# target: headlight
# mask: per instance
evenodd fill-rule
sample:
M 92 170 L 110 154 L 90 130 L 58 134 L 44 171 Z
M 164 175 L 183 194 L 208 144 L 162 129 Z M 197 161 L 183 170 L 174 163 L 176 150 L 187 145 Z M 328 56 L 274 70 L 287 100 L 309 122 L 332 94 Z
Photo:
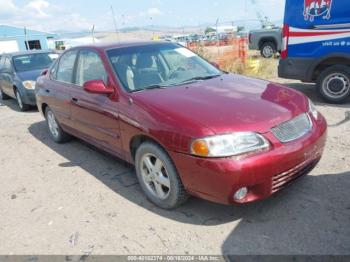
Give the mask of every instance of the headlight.
M 256 133 L 250 132 L 239 132 L 230 134 L 214 136 L 195 140 L 191 145 L 191 153 L 198 156 L 205 157 L 225 157 L 234 156 L 256 151 L 267 149 L 270 145 L 268 141 L 262 136 Z
M 35 89 L 36 82 L 34 81 L 25 81 L 21 83 L 23 84 L 23 86 L 27 89 Z
M 311 100 L 309 98 L 309 113 L 311 113 L 315 120 L 316 119 L 317 121 L 318 117 L 318 112 L 315 106 Z

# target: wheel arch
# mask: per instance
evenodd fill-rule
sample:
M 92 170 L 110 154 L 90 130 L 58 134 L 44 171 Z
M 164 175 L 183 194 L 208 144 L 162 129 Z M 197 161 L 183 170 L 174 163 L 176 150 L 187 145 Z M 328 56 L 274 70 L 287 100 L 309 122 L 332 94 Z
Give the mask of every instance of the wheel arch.
M 342 65 L 349 66 L 350 68 L 350 55 L 346 54 L 333 54 L 333 55 L 325 57 L 316 61 L 310 69 L 308 73 L 309 77 L 307 78 L 312 81 L 316 81 L 319 76 L 322 72 L 323 71 L 328 68 L 335 65 Z
M 41 106 L 41 110 L 44 117 L 46 118 L 46 110 L 48 106 L 48 104 L 44 103 L 42 103 Z
M 147 134 L 138 134 L 140 135 L 136 135 L 130 139 L 129 144 L 129 148 L 131 156 L 131 158 L 134 162 L 135 159 L 137 148 L 143 143 L 148 141 L 156 144 L 162 148 L 166 153 L 167 151 L 164 145 L 157 140 L 151 136 Z
M 259 46 L 259 50 L 261 50 L 262 46 L 266 43 L 268 42 L 272 42 L 275 46 L 276 49 L 278 49 L 277 43 L 277 39 L 276 39 L 273 37 L 262 37 L 259 41 L 258 48 Z

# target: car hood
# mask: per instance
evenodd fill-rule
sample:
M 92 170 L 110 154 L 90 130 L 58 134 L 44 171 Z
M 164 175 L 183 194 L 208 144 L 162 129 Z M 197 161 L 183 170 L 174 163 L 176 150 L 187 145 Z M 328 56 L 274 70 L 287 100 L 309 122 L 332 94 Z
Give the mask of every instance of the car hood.
M 173 116 L 177 116 L 181 119 L 191 119 L 194 123 L 198 123 L 210 129 L 217 134 L 239 131 L 252 131 L 262 133 L 268 132 L 271 128 L 296 116 L 308 110 L 308 101 L 306 97 L 299 92 L 283 86 L 265 81 L 236 75 L 228 74 L 222 77 L 186 85 L 153 90 L 148 90 L 133 94 L 136 100 L 143 104 L 143 106 L 152 110 L 153 115 L 159 112 Z
M 25 81 L 29 80 L 36 81 L 36 80 L 40 75 L 43 70 L 44 72 L 44 69 L 40 69 L 36 70 L 26 71 L 20 72 L 16 72 L 17 76 L 21 81 Z

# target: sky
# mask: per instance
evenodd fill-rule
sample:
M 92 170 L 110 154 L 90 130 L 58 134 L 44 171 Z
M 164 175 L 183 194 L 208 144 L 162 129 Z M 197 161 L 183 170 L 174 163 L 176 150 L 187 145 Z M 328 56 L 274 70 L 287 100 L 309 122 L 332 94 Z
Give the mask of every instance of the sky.
M 117 28 L 150 26 L 150 25 L 178 27 L 191 26 L 197 26 L 207 24 L 214 24 L 219 17 L 219 23 L 225 23 L 230 21 L 251 20 L 257 19 L 256 12 L 258 9 L 263 16 L 267 16 L 273 21 L 282 21 L 284 10 L 284 0 L 113 0 L 101 0 L 97 1 L 79 0 L 0 0 L 0 24 L 13 25 L 21 27 L 26 27 L 49 32 L 62 31 L 74 32 L 88 30 L 90 30 L 94 24 L 96 31 L 108 31 L 115 30 L 111 8 L 112 5 L 115 15 Z M 256 1 L 256 5 L 251 4 Z M 244 22 L 235 22 L 241 24 Z

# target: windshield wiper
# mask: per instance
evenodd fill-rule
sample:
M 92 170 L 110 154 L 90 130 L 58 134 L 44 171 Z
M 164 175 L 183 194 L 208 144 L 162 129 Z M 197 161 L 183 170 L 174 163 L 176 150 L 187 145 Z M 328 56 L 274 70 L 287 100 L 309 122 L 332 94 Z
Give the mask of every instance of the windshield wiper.
M 203 80 L 207 80 L 219 77 L 223 74 L 216 74 L 216 75 L 200 76 L 194 77 L 187 80 L 181 82 L 181 83 L 185 83 L 195 81 Z
M 141 89 L 138 89 L 130 91 L 132 93 L 138 92 L 146 90 L 159 89 L 165 89 L 169 86 L 167 85 L 153 84 L 155 85 L 152 85 L 145 87 Z

